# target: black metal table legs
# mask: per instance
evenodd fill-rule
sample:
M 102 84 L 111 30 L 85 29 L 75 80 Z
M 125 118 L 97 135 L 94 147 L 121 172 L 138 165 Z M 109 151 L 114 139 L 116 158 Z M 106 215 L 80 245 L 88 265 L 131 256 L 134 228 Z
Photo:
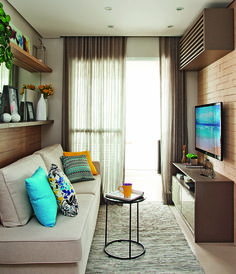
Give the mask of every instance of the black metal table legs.
M 120 239 L 109 242 L 107 241 L 108 227 L 108 202 L 106 202 L 106 213 L 105 232 L 105 243 L 104 252 L 109 256 L 118 259 L 123 259 L 121 260 L 129 259 L 133 259 L 137 258 L 141 256 L 145 253 L 145 249 L 143 245 L 139 242 L 139 204 L 137 201 L 137 240 L 135 241 L 131 239 L 131 227 L 132 213 L 131 208 L 132 204 L 130 202 L 129 217 L 129 240 Z M 122 257 L 114 255 L 107 251 L 107 247 L 115 243 L 119 243 L 122 242 L 128 242 L 129 244 L 129 256 L 127 257 Z M 132 244 L 134 244 L 140 246 L 141 250 L 138 254 L 132 256 Z

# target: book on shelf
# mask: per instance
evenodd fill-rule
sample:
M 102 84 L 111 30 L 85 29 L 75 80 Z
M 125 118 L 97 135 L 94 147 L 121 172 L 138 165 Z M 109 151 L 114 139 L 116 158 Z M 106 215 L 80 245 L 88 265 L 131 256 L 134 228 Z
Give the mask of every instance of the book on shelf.
M 134 190 L 132 189 L 131 197 L 124 197 L 124 194 L 118 190 L 113 192 L 107 193 L 104 195 L 108 198 L 116 199 L 126 201 L 132 201 L 140 198 L 143 197 L 144 193 L 144 192 L 138 190 Z

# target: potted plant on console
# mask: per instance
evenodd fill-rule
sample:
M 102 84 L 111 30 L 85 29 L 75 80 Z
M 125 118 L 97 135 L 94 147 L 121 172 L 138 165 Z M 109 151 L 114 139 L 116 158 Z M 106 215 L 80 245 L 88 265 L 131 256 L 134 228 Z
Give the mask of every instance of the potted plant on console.
M 189 160 L 189 164 L 193 165 L 197 165 L 198 163 L 198 156 L 192 153 L 188 153 L 186 156 Z

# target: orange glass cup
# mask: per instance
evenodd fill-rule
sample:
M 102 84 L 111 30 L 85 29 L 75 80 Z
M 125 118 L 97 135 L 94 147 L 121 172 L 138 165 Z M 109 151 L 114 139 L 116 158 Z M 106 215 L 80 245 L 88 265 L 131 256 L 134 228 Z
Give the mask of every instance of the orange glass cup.
M 130 183 L 124 183 L 123 185 L 118 187 L 118 190 L 123 193 L 125 198 L 129 198 L 131 197 L 132 189 L 132 184 Z

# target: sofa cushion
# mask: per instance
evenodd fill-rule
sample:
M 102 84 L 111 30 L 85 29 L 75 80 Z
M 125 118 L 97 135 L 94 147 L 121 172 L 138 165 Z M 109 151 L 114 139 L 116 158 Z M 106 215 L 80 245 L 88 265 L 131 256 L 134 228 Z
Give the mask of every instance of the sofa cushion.
M 77 200 L 75 191 L 72 185 L 67 177 L 57 165 L 52 164 L 51 168 L 48 175 L 48 180 L 57 200 L 57 203 L 63 214 L 66 216 L 75 217 L 78 213 L 78 202 Z
M 78 156 L 85 155 L 87 156 L 87 160 L 90 167 L 91 171 L 93 175 L 97 175 L 98 173 L 91 159 L 91 156 L 89 151 L 73 152 L 65 152 L 64 150 L 63 155 L 66 156 Z
M 0 226 L 0 263 L 3 264 L 50 263 L 67 263 L 80 261 L 83 257 L 86 249 L 89 249 L 92 239 L 94 228 L 96 223 L 96 219 L 99 201 L 99 195 L 83 194 L 78 194 L 79 208 L 78 215 L 72 218 L 65 217 L 59 210 L 57 217 L 57 221 L 55 227 L 49 228 L 39 225 L 39 224 L 34 216 L 26 226 L 11 228 L 11 229 Z
M 33 211 L 27 192 L 25 185 L 25 179 L 32 176 L 39 166 L 40 166 L 46 170 L 46 167 L 42 158 L 38 155 L 31 155 L 17 161 L 12 164 L 0 169 L 0 217 L 1 223 L 5 226 L 11 227 L 18 226 L 26 224 L 32 215 Z
M 73 156 L 65 157 L 67 156 L 62 156 L 61 159 L 63 165 L 64 171 L 71 183 L 83 181 L 95 180 L 90 169 L 87 159 L 86 155 L 82 155 L 80 156 Z
M 60 144 L 54 144 L 56 145 L 49 146 L 44 148 L 40 150 L 35 152 L 35 154 L 37 154 L 41 156 L 45 163 L 47 170 L 48 172 L 50 169 L 52 164 L 56 164 L 62 171 L 63 169 L 63 167 L 61 162 L 60 157 L 63 156 L 63 150 Z
M 34 210 L 36 216 L 39 222 L 43 225 L 47 227 L 52 227 L 54 226 L 56 222 L 57 210 L 57 204 L 56 199 L 52 190 L 49 184 L 46 172 L 45 171 L 42 167 L 39 167 L 31 177 L 25 179 L 25 183 L 28 194 L 29 195 L 31 204 Z

